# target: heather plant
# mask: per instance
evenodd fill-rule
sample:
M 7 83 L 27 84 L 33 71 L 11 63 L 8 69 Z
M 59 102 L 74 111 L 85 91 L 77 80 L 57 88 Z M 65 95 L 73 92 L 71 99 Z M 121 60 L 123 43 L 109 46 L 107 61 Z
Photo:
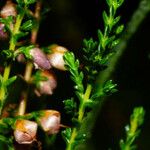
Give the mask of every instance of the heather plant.
M 98 29 L 97 38 L 83 39 L 82 60 L 80 60 L 76 57 L 75 53 L 60 45 L 51 43 L 46 47 L 41 47 L 37 41 L 38 33 L 42 19 L 42 15 L 46 12 L 43 6 L 45 2 L 44 0 L 18 0 L 14 1 L 10 0 L 6 0 L 1 8 L 0 15 L 0 41 L 4 43 L 0 48 L 0 73 L 1 71 L 0 80 L 0 146 L 4 149 L 10 149 L 8 150 L 18 149 L 18 145 L 22 147 L 20 148 L 25 150 L 27 145 L 29 149 L 55 149 L 56 141 L 60 141 L 65 144 L 65 149 L 70 150 L 81 149 L 80 145 L 85 142 L 91 137 L 84 128 L 90 118 L 94 123 L 95 116 L 89 118 L 89 114 L 95 109 L 99 110 L 102 106 L 98 105 L 103 102 L 105 97 L 117 92 L 117 85 L 111 79 L 107 79 L 111 72 L 107 70 L 111 66 L 115 66 L 116 61 L 112 61 L 113 59 L 117 60 L 116 47 L 120 44 L 122 39 L 121 36 L 124 30 L 124 25 L 121 21 L 121 17 L 118 13 L 118 9 L 123 5 L 124 0 L 106 0 L 107 8 L 102 15 L 104 24 L 102 29 Z M 145 111 L 143 107 L 137 107 L 134 110 L 130 118 L 130 124 L 125 127 L 126 136 L 120 140 L 120 150 L 131 150 L 136 148 L 135 139 L 139 136 L 140 130 L 140 126 L 143 124 Z M 52 108 L 44 105 L 40 99 L 51 97 L 56 91 L 58 83 L 56 73 L 58 69 L 59 73 L 69 75 L 70 79 L 67 80 L 73 85 L 74 93 L 72 97 L 68 97 L 66 92 L 66 99 L 63 99 L 56 104 L 58 105 L 63 105 L 64 110 L 60 111 L 56 109 L 56 107 Z M 30 101 L 30 99 L 39 99 L 41 106 L 38 106 L 38 109 L 34 110 L 34 108 L 28 109 Z M 102 74 L 103 81 L 97 86 L 97 80 L 103 70 L 107 71 Z M 66 124 L 60 120 L 63 113 L 68 120 Z M 11 98 L 11 90 L 16 87 L 15 94 L 15 98 Z M 21 65 L 21 70 L 18 66 L 18 69 L 14 68 L 19 65 Z

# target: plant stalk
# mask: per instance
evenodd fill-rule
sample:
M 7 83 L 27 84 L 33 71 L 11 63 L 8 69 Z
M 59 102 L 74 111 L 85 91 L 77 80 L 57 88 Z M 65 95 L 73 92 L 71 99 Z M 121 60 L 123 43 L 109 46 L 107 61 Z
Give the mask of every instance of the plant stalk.
M 85 105 L 87 101 L 90 97 L 92 89 L 92 86 L 89 84 L 88 83 L 84 96 L 83 94 L 83 99 L 80 104 L 79 109 L 78 122 L 81 124 L 82 123 L 85 112 Z M 75 141 L 75 137 L 76 138 L 78 134 L 78 130 L 77 127 L 74 127 L 72 131 L 71 137 L 66 149 L 67 150 L 73 150 L 73 145 Z
M 40 22 L 40 15 L 42 3 L 41 0 L 40 0 L 38 1 L 37 1 L 35 10 L 35 14 L 34 15 L 36 19 L 37 23 L 35 28 L 33 30 L 32 28 L 31 37 L 31 43 L 35 45 L 36 45 L 37 38 Z M 20 102 L 19 106 L 18 115 L 24 115 L 26 110 L 28 96 L 28 92 L 29 86 L 28 86 L 27 90 L 22 92 L 22 97 L 23 97 Z M 33 66 L 33 65 L 29 60 L 26 65 L 24 76 L 25 81 L 28 83 L 30 80 L 32 74 Z
M 24 13 L 22 13 L 18 15 L 16 19 L 16 23 L 15 23 L 14 27 L 11 37 L 9 44 L 10 42 L 9 49 L 10 50 L 15 51 L 16 43 L 15 41 L 14 43 L 14 37 L 19 31 L 22 21 L 24 17 Z M 3 107 L 6 96 L 6 90 L 4 86 L 1 86 L 0 91 L 0 99 L 1 103 L 0 110 L 0 116 L 3 108 Z M 7 81 L 9 79 L 11 68 L 11 62 L 8 64 L 9 65 L 5 67 L 3 77 L 3 81 L 2 81 L 3 83 Z

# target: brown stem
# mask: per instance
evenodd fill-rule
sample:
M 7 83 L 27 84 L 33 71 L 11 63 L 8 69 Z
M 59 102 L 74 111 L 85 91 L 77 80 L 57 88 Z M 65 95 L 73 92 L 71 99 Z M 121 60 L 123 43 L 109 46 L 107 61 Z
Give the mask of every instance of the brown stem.
M 35 13 L 34 15 L 36 19 L 37 23 L 37 26 L 32 30 L 31 35 L 31 44 L 32 44 L 36 45 L 37 37 L 39 28 L 40 20 L 40 15 L 42 3 L 41 0 L 40 0 L 38 1 L 37 1 L 35 9 Z M 19 105 L 18 115 L 24 115 L 26 110 L 27 101 L 28 97 L 28 88 L 27 90 L 22 92 L 22 98 Z M 33 68 L 33 65 L 29 60 L 26 65 L 25 73 L 24 74 L 24 78 L 27 83 L 29 82 L 31 77 Z

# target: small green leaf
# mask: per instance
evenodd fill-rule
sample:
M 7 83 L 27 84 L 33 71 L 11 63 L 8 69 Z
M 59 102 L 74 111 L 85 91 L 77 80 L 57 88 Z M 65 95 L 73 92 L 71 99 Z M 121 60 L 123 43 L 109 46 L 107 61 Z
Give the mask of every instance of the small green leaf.
M 120 39 L 116 39 L 118 40 L 114 40 L 112 43 L 112 48 L 113 48 L 119 44 L 120 43 Z
M 124 29 L 124 25 L 119 25 L 121 26 L 118 26 L 116 30 L 116 34 L 118 34 L 122 33 L 123 29 Z
M 33 25 L 33 21 L 31 20 L 26 21 L 21 27 L 21 30 L 28 31 L 30 31 L 32 29 Z
M 105 10 L 103 13 L 103 18 L 105 25 L 108 25 L 109 23 L 109 18 Z
M 8 139 L 9 138 L 4 137 L 6 136 L 0 135 L 0 141 L 7 143 Z
M 3 118 L 3 123 L 6 123 L 4 124 L 11 126 L 12 128 L 16 120 L 15 118 Z
M 107 3 L 110 8 L 112 5 L 113 0 L 106 0 Z
M 72 76 L 70 76 L 72 80 L 73 80 L 76 85 L 75 84 L 75 88 L 79 93 L 83 93 L 84 91 L 83 82 L 82 84 L 83 80 L 83 73 L 79 71 L 79 64 L 80 64 L 78 59 L 75 59 L 75 57 L 73 53 L 71 52 L 67 52 L 64 54 L 64 58 L 63 56 L 65 63 L 65 67 L 66 65 L 67 70 L 69 70 L 69 71 L 71 75 Z
M 70 141 L 71 136 L 72 132 L 72 129 L 70 128 L 68 128 L 63 131 L 62 132 L 62 136 L 66 143 L 68 144 Z
M 27 6 L 28 5 L 32 4 L 36 2 L 36 0 L 24 0 L 24 2 Z
M 6 123 L 2 122 L 0 124 L 0 134 L 5 134 L 9 132 L 10 128 Z
M 119 8 L 122 4 L 123 4 L 124 0 L 119 0 L 117 2 Z
M 120 16 L 116 17 L 113 21 L 113 26 L 117 24 L 119 21 L 121 17 Z
M 89 108 L 93 108 L 94 103 L 95 102 L 90 99 L 88 99 L 87 101 L 86 99 L 85 106 L 85 107 Z
M 64 109 L 65 107 L 66 113 L 70 114 L 74 116 L 75 114 L 76 108 L 77 110 L 77 105 L 73 98 L 72 99 L 68 99 L 63 101 L 63 102 L 65 106 Z
M 10 78 L 3 84 L 6 86 L 8 86 L 14 82 L 17 78 L 17 76 L 14 76 Z
M 140 126 L 143 124 L 144 120 L 145 110 L 144 111 L 143 107 L 138 107 L 136 108 L 135 108 L 132 115 L 131 116 L 131 122 L 135 119 L 137 119 L 137 123 L 139 127 Z
M 17 55 L 21 53 L 24 54 L 27 59 L 32 59 L 32 56 L 30 54 L 30 50 L 34 48 L 35 46 L 34 45 L 30 45 L 26 47 L 25 46 L 18 49 L 17 50 Z
M 106 94 L 111 93 L 109 94 L 116 92 L 117 91 L 116 86 L 117 88 L 117 84 L 113 84 L 112 81 L 113 80 L 110 80 L 106 82 L 103 88 L 104 93 L 108 93 Z
M 12 23 L 13 21 L 14 23 L 13 17 L 11 16 L 6 17 L 8 18 L 0 18 L 0 22 L 4 24 L 5 24 L 5 29 L 7 30 L 12 34 L 11 28 L 10 27 Z
M 3 50 L 1 51 L 1 55 L 5 57 L 3 58 L 11 59 L 9 58 L 13 58 L 13 51 L 8 49 L 9 50 Z
M 98 38 L 100 42 L 103 41 L 104 37 L 103 32 L 102 34 L 101 30 L 98 30 Z

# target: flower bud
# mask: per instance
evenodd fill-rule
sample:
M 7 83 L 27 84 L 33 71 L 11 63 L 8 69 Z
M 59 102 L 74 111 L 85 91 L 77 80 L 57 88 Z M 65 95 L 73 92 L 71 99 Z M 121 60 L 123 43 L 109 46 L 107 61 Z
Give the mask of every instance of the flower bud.
M 22 53 L 17 56 L 17 61 L 20 63 L 25 63 L 26 61 L 25 57 Z
M 57 69 L 64 71 L 66 70 L 65 66 L 65 62 L 64 61 L 63 56 L 66 51 L 69 51 L 64 47 L 56 45 L 54 45 L 50 47 L 50 49 L 52 52 L 52 53 L 48 55 L 49 60 L 52 66 Z
M 30 55 L 31 55 L 36 69 L 40 69 L 38 68 L 42 69 L 47 70 L 51 68 L 51 67 L 50 63 L 48 59 L 42 50 L 38 48 L 34 48 L 30 50 Z
M 40 76 L 43 78 L 44 77 L 47 79 L 45 80 L 42 81 L 42 80 L 38 82 L 36 91 L 35 91 L 37 95 L 37 96 L 41 96 L 41 94 L 50 95 L 52 95 L 54 90 L 57 86 L 57 81 L 55 76 L 53 72 L 51 71 L 42 71 L 40 74 Z
M 2 23 L 0 23 L 0 40 L 3 41 L 7 40 L 8 38 L 8 34 L 9 33 L 5 32 L 5 25 Z
M 0 12 L 0 16 L 3 18 L 7 18 L 8 16 L 12 16 L 16 17 L 17 16 L 16 7 L 14 3 L 13 4 L 11 0 L 7 0 L 6 4 L 4 6 L 1 10 Z
M 60 126 L 60 119 L 61 121 L 60 113 L 58 111 L 52 110 L 46 110 L 42 111 L 43 115 L 40 119 L 39 117 L 39 122 L 43 130 L 49 134 L 55 134 L 59 132 Z
M 16 141 L 20 144 L 30 144 L 34 141 L 35 141 L 37 129 L 38 126 L 37 123 L 33 122 L 34 121 L 24 120 L 17 120 L 15 123 L 15 127 L 14 136 Z

